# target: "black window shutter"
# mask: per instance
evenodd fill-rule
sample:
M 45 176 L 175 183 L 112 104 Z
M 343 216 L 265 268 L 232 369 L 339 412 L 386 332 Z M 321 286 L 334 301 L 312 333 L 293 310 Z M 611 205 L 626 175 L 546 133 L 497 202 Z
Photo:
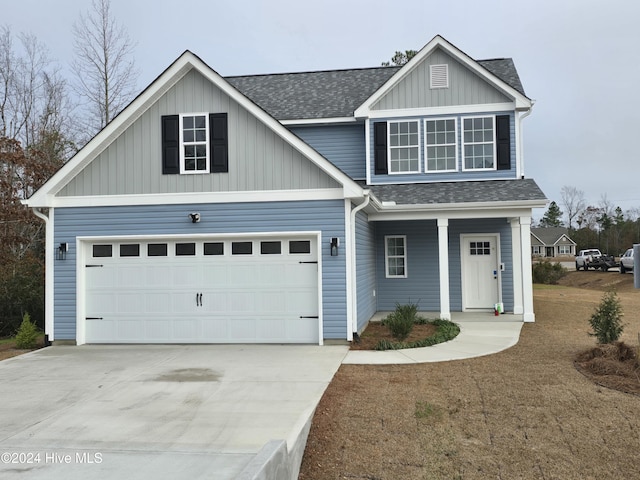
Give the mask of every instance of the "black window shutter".
M 227 113 L 209 114 L 210 144 L 210 171 L 213 173 L 224 173 L 228 172 L 228 134 Z
M 511 169 L 510 126 L 510 115 L 501 115 L 496 117 L 496 125 L 497 169 L 500 170 L 507 170 Z
M 387 122 L 376 122 L 374 125 L 374 168 L 375 174 L 388 174 L 387 161 Z
M 161 125 L 162 131 L 162 174 L 180 174 L 179 135 L 179 115 L 171 115 L 169 116 L 162 116 L 162 121 Z

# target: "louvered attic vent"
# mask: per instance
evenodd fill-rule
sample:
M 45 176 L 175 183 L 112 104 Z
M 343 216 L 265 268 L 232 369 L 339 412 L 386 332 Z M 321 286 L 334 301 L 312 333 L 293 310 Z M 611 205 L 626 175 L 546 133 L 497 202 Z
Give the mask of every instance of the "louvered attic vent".
M 440 65 L 430 65 L 430 89 L 444 88 L 449 88 L 448 75 L 448 64 L 442 64 Z

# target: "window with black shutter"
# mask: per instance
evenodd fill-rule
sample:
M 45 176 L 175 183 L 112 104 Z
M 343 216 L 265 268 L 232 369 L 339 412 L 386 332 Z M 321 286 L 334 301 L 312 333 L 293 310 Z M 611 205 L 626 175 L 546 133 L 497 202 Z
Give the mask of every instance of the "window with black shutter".
M 374 125 L 374 168 L 375 174 L 388 174 L 387 157 L 387 122 L 376 122 Z

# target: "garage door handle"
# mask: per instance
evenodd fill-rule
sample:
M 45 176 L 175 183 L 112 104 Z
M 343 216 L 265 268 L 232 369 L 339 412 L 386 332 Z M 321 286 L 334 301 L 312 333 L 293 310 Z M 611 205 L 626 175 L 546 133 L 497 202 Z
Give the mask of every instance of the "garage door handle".
M 202 306 L 202 293 L 196 293 L 196 306 Z
M 199 303 L 201 307 L 202 305 L 202 293 L 200 293 L 199 296 Z
M 103 320 L 103 317 L 86 317 L 86 320 Z

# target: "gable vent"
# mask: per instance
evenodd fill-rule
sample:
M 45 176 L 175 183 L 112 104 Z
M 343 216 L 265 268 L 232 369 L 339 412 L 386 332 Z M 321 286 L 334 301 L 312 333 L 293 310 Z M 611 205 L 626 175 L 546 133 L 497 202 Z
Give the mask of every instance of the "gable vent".
M 440 65 L 430 65 L 430 89 L 443 88 L 449 88 L 448 75 L 448 64 L 442 64 Z

